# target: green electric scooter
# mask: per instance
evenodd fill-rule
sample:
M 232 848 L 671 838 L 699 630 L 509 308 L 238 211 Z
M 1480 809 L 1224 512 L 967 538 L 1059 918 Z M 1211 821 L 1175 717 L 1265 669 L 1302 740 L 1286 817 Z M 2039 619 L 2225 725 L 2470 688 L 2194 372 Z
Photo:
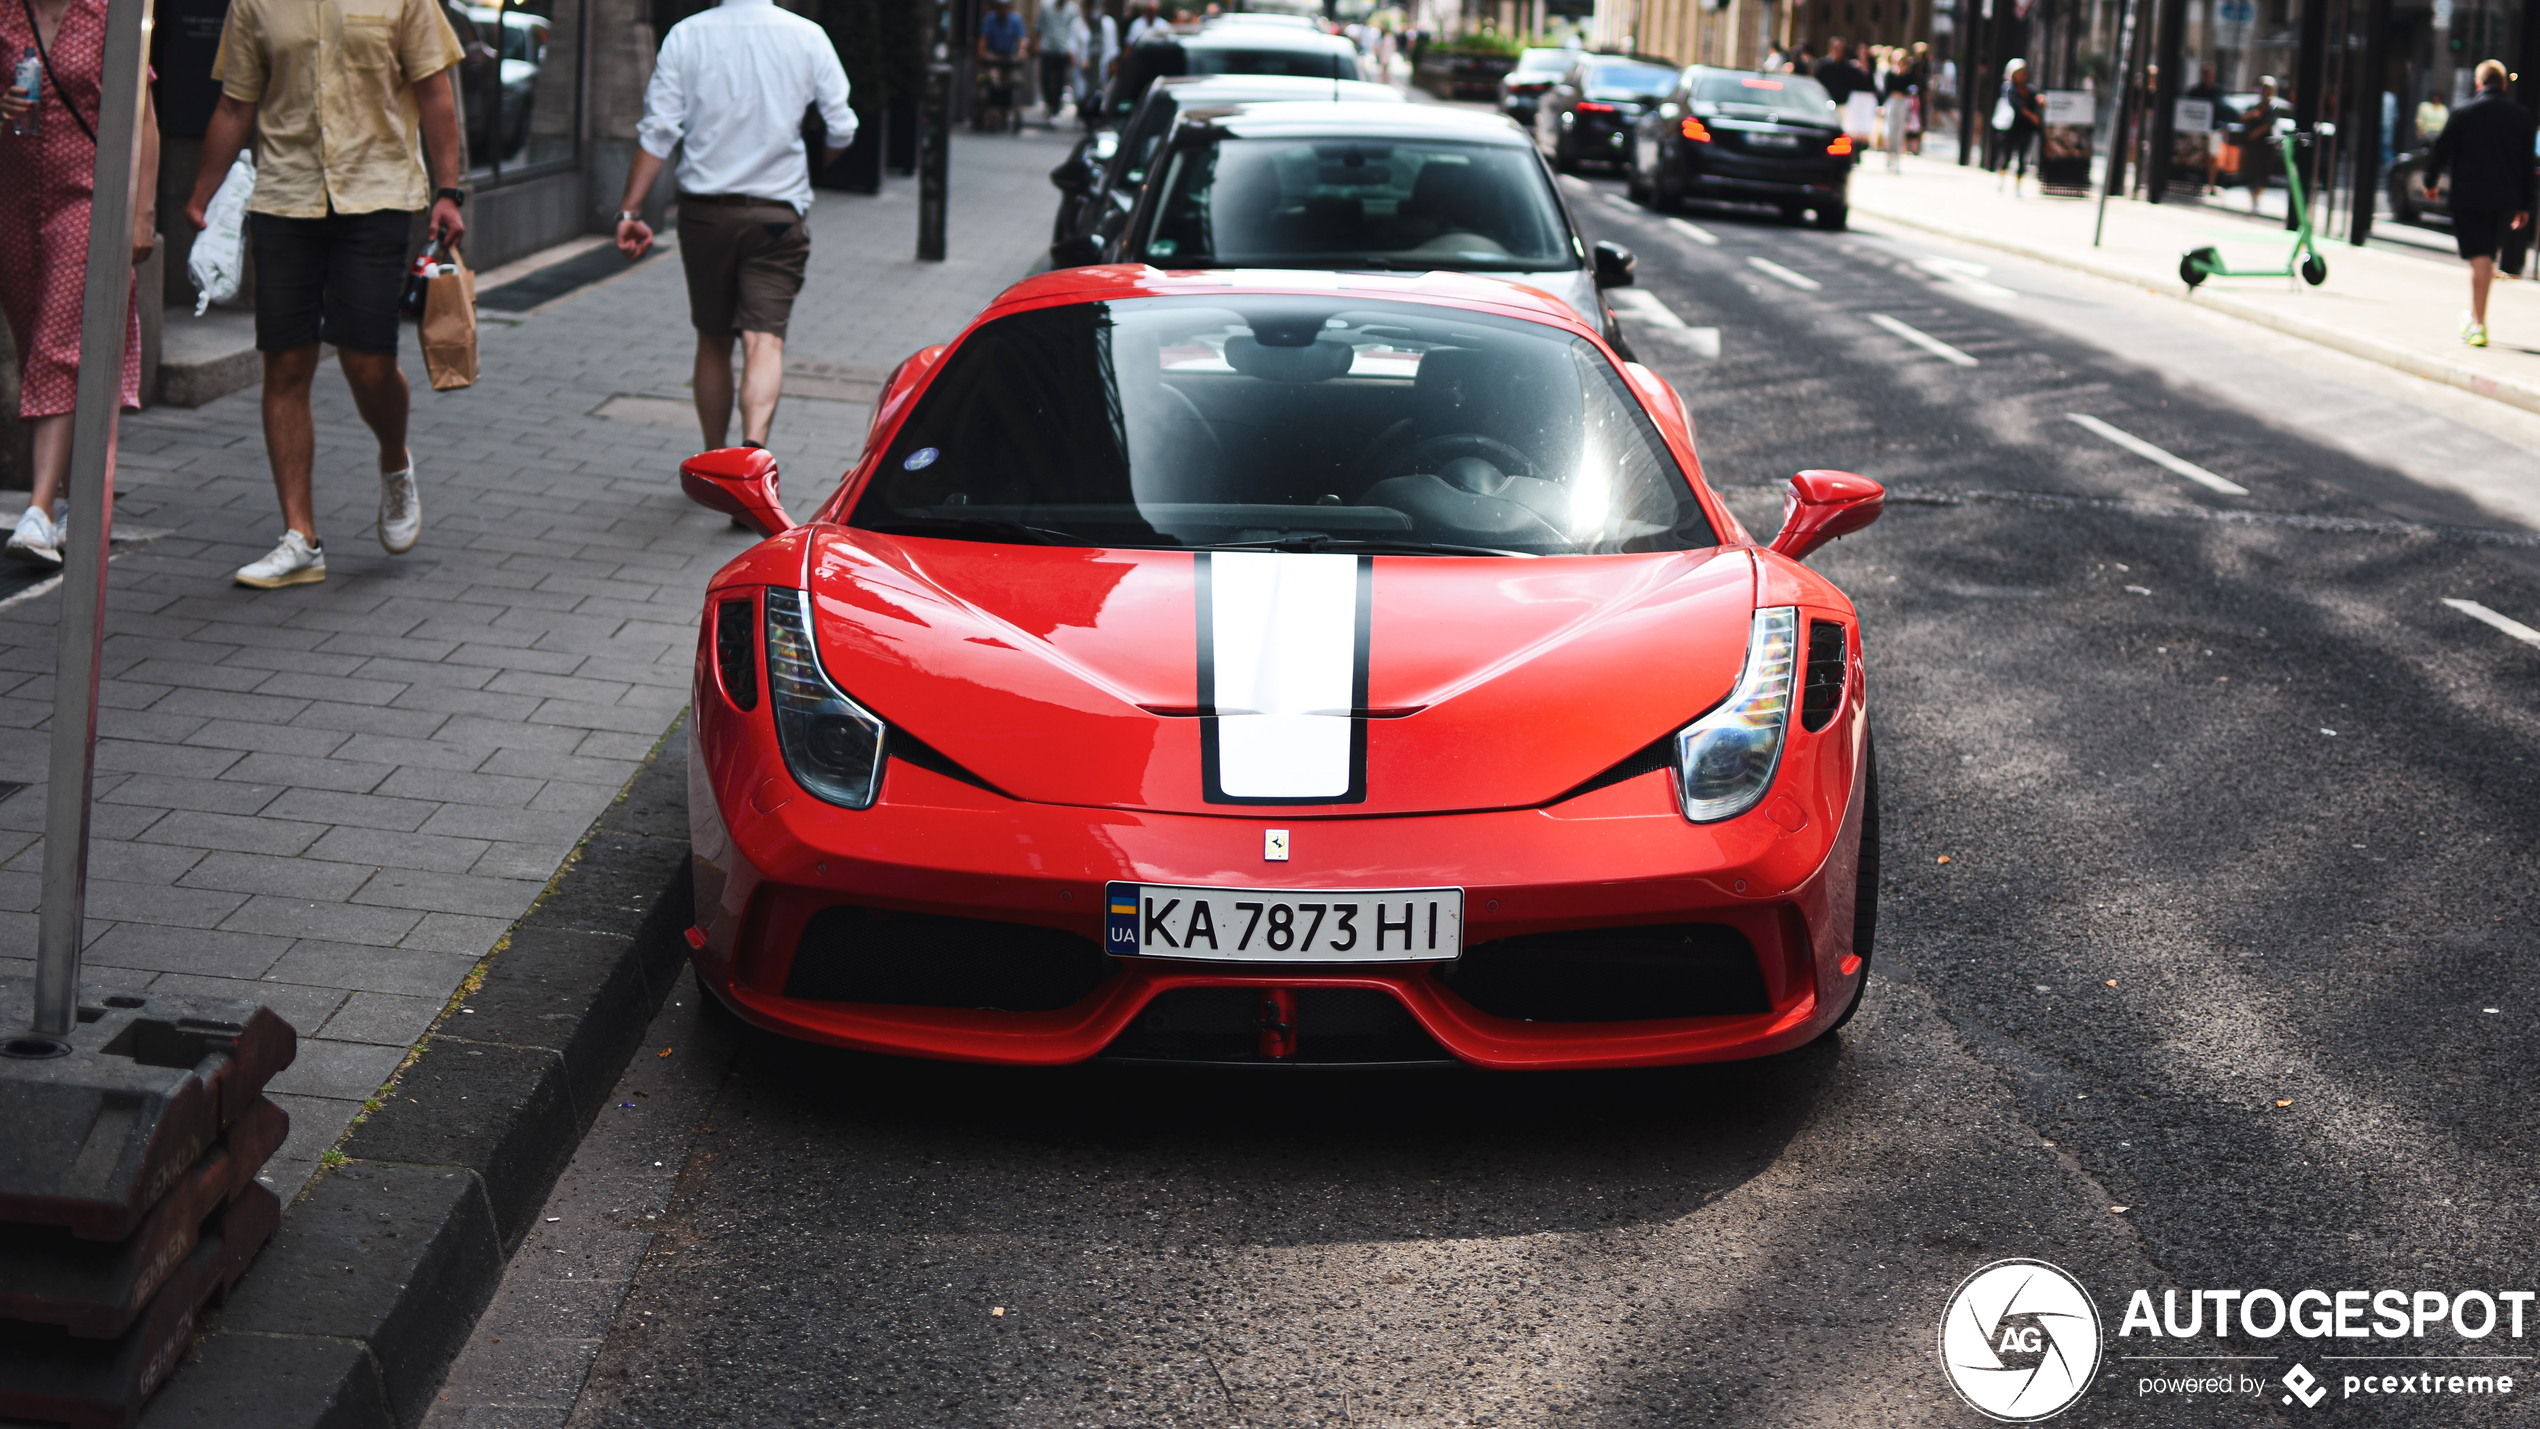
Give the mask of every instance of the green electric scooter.
M 2226 266 L 2217 250 L 2210 246 L 2193 249 L 2182 256 L 2178 270 L 2182 280 L 2191 290 L 2210 277 L 2290 277 L 2297 273 L 2312 287 L 2324 284 L 2328 267 L 2316 247 L 2311 214 L 2296 155 L 2297 144 L 2317 136 L 2290 132 L 2275 137 L 2281 153 L 2291 206 L 2299 221 L 2295 240 L 2283 267 L 2235 268 Z

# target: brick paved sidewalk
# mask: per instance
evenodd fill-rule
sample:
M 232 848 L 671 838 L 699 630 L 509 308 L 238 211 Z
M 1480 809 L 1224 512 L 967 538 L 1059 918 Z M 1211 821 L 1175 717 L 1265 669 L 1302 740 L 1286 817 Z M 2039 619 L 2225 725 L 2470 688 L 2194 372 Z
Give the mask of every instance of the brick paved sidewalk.
M 269 1001 L 301 1030 L 300 1060 L 274 1087 L 294 1118 L 291 1140 L 267 1174 L 287 1199 L 574 845 L 683 707 L 703 581 L 752 540 L 680 496 L 674 468 L 697 442 L 686 388 L 693 344 L 674 255 L 564 298 L 514 325 L 486 322 L 478 386 L 435 395 L 417 378 L 413 440 L 427 527 L 411 555 L 389 557 L 374 542 L 374 451 L 338 378 L 318 382 L 319 512 L 331 572 L 325 584 L 266 593 L 232 586 L 228 573 L 269 549 L 281 531 L 260 437 L 257 393 L 127 418 L 117 520 L 172 533 L 114 560 L 101 712 L 85 980 L 112 987 L 196 991 Z M 813 255 L 788 345 L 793 381 L 773 440 L 799 504 L 828 486 L 860 450 L 872 381 L 902 356 L 951 332 L 1043 254 L 1055 195 L 1044 180 L 1068 139 L 1045 133 L 955 141 L 949 263 L 915 263 L 915 183 L 897 179 L 879 199 L 823 194 L 812 213 Z M 0 779 L 30 785 L 0 803 L 0 975 L 31 971 L 58 597 L 44 596 L 0 614 Z
M 2540 412 L 2540 283 L 2499 280 L 2491 295 L 2490 320 L 2495 346 L 2472 350 L 2457 340 L 2468 299 L 2466 268 L 2447 254 L 2359 248 L 2322 234 L 2320 248 L 2330 270 L 2326 284 L 2315 289 L 2287 279 L 2209 279 L 2192 301 L 2421 376 Z M 2284 263 L 2293 235 L 2244 215 L 2245 197 L 2233 193 L 2206 206 L 2110 201 L 2102 245 L 2092 247 L 2096 199 L 2039 197 L 2033 183 L 2022 198 L 2000 189 L 1995 175 L 1935 158 L 1908 158 L 1900 175 L 1886 172 L 1884 155 L 1872 155 L 1855 171 L 1851 193 L 1853 212 L 2016 252 L 2174 295 L 2186 295 L 2177 273 L 2181 255 L 2191 248 L 2214 245 L 2229 263 L 2253 268 Z

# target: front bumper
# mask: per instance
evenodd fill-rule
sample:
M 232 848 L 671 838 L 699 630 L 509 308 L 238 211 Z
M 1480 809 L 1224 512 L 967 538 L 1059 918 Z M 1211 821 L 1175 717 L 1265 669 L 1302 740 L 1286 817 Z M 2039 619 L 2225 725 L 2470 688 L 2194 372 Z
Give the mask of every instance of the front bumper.
M 692 736 L 690 803 L 700 926 L 691 936 L 701 982 L 749 1022 L 792 1037 L 865 1051 L 1028 1066 L 1075 1063 L 1133 1048 L 1157 999 L 1209 988 L 1306 995 L 1297 1044 L 1315 1049 L 1314 994 L 1344 992 L 1388 997 L 1430 1050 L 1426 1058 L 1392 1050 L 1361 1061 L 1446 1060 L 1503 1070 L 1645 1066 L 1767 1056 L 1811 1041 L 1849 1003 L 1861 966 L 1850 951 L 1860 810 L 1852 786 L 1862 720 L 1857 699 L 1820 734 L 1793 733 L 1774 792 L 1751 814 L 1710 827 L 1688 824 L 1673 809 L 1671 775 L 1655 771 L 1543 809 L 1367 819 L 1221 817 L 1027 804 L 894 759 L 879 803 L 860 813 L 827 806 L 794 789 L 771 749 L 722 717 L 710 685 L 697 690 L 706 717 Z M 1466 946 L 1573 931 L 1685 924 L 1731 931 L 1753 949 L 1753 1008 L 1736 1014 L 1561 1023 L 1488 1012 L 1452 988 L 1435 965 L 1226 964 L 1120 958 L 1069 1003 L 1033 1011 L 801 997 L 796 963 L 814 919 L 846 909 L 991 922 L 1101 942 L 1103 887 L 1111 881 L 1241 886 L 1465 889 Z M 1268 824 L 1293 829 L 1291 862 L 1264 865 L 1261 830 Z M 1330 1066 L 1312 1055 L 1207 1057 L 1211 1060 Z

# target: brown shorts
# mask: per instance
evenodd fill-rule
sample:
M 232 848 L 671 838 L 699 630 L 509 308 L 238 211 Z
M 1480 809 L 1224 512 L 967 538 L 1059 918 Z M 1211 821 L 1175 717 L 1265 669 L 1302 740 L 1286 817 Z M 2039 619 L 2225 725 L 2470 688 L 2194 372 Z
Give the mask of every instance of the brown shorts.
M 679 208 L 678 237 L 691 305 L 692 325 L 701 332 L 761 332 L 782 338 L 804 278 L 810 243 L 807 226 L 790 204 L 772 200 L 737 204 L 699 201 L 683 194 Z

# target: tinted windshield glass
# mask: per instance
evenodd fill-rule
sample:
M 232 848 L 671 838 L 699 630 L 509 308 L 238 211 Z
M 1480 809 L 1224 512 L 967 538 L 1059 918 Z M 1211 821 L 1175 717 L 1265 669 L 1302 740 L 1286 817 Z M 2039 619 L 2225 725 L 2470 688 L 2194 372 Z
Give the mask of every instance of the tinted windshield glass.
M 1772 116 L 1832 122 L 1836 112 L 1828 92 L 1814 79 L 1794 75 L 1768 76 L 1713 74 L 1699 78 L 1692 97 L 1696 102 L 1717 105 L 1729 109 L 1743 108 L 1772 112 Z
M 1487 271 L 1573 270 L 1578 264 L 1554 196 L 1531 149 L 1434 141 L 1380 143 L 1339 140 L 1224 139 L 1178 149 L 1170 155 L 1152 211 L 1143 257 L 1166 266 L 1366 266 Z
M 1522 54 L 1516 66 L 1516 73 L 1532 75 L 1556 75 L 1566 70 L 1576 60 L 1575 52 L 1563 49 L 1529 49 Z
M 1664 94 L 1674 87 L 1675 72 L 1669 69 L 1642 65 L 1602 65 L 1591 68 L 1584 90 L 1591 99 L 1630 99 L 1643 96 Z
M 1324 78 L 1357 78 L 1354 57 L 1339 50 L 1279 48 L 1249 49 L 1193 45 L 1186 48 L 1186 73 L 1196 75 L 1226 74 L 1292 76 Z
M 1155 547 L 1268 545 L 1299 549 L 1535 554 L 1691 549 L 1718 543 L 1687 482 L 1612 363 L 1590 342 L 1541 324 L 1444 309 L 1319 297 L 1265 296 L 1075 304 L 1017 314 L 983 325 L 954 351 L 888 449 L 850 521 L 865 530 L 1010 542 Z

